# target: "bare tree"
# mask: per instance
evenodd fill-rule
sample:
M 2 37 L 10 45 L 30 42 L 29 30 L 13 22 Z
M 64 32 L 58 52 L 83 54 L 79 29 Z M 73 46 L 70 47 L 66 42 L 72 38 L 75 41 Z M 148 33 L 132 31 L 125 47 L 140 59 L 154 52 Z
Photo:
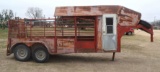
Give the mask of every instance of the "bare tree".
M 2 10 L 1 15 L 0 19 L 1 18 L 6 21 L 13 18 L 14 16 L 13 11 L 11 10 L 3 9 L 5 10 Z
M 3 30 L 7 25 L 8 20 L 13 18 L 14 16 L 14 15 L 12 10 L 5 9 L 4 8 L 0 14 L 0 24 Z
M 28 8 L 28 9 L 26 13 L 26 15 L 30 18 L 38 19 L 39 18 L 43 18 L 42 13 L 42 9 L 41 9 L 37 7 L 32 7 Z

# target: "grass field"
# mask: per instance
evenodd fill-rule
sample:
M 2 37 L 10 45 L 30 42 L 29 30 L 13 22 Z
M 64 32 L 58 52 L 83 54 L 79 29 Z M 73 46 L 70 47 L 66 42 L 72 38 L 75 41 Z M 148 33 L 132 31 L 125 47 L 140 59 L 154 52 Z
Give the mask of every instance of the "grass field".
M 6 39 L 8 35 L 8 29 L 7 28 L 3 30 L 1 28 L 0 30 L 0 39 Z
M 7 41 L 8 33 L 8 29 L 3 29 L 5 30 L 0 29 L 0 48 L 6 48 Z
M 35 63 L 35 62 L 31 60 L 27 62 L 23 62 L 17 61 L 14 59 L 13 54 L 10 56 L 6 56 L 6 48 L 7 34 L 7 30 L 0 30 L 0 72 L 159 72 L 160 70 L 160 51 L 160 32 L 159 30 L 155 30 L 154 33 L 154 43 L 150 42 L 150 35 L 142 31 L 138 30 L 136 30 L 134 35 L 132 36 L 123 36 L 121 45 L 122 49 L 122 52 L 120 53 L 116 53 L 116 56 L 115 61 L 111 61 L 111 53 L 89 53 L 71 54 L 67 54 L 55 55 L 50 58 L 49 62 L 45 63 Z

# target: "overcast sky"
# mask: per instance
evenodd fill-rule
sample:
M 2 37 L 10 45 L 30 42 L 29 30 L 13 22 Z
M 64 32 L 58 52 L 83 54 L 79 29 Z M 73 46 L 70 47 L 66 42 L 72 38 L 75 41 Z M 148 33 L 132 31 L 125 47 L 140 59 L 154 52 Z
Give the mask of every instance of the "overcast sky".
M 142 19 L 149 21 L 149 22 L 154 21 L 154 16 L 156 20 L 160 19 L 160 0 L 0 0 L 0 10 L 5 9 L 11 9 L 17 14 L 15 15 L 20 17 L 22 18 L 26 18 L 26 15 L 25 14 L 29 6 L 30 7 L 38 7 L 42 9 L 43 11 L 43 15 L 44 13 L 45 17 L 53 17 L 55 8 L 57 6 L 81 6 L 85 5 L 83 6 L 94 5 L 121 5 L 134 10 L 140 12 L 142 15 Z

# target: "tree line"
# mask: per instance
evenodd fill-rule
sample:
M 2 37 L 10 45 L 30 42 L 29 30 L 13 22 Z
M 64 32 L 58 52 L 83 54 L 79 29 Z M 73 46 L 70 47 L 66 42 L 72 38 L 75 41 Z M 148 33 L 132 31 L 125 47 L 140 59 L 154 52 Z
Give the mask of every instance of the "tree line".
M 14 14 L 13 10 L 9 9 L 4 9 L 0 11 L 0 28 L 2 29 L 6 29 L 4 28 L 8 27 L 8 21 L 11 19 L 15 19 L 16 18 Z M 26 12 L 25 15 L 30 18 L 35 19 L 44 18 L 43 11 L 41 8 L 35 7 L 29 7 Z
M 152 26 L 160 26 L 160 20 L 157 20 L 151 23 L 152 24 L 154 25 Z
M 150 23 L 152 24 L 154 29 L 160 29 L 160 20 L 156 20 L 153 22 Z
M 8 25 L 7 24 L 8 20 L 13 18 L 14 16 L 13 11 L 12 10 L 4 9 L 0 12 L 0 27 L 3 29 L 7 27 Z

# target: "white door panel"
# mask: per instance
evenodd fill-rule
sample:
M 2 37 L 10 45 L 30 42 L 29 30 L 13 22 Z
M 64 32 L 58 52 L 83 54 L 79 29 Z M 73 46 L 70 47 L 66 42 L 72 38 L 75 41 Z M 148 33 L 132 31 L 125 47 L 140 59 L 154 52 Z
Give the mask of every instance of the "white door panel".
M 112 50 L 116 50 L 117 48 L 117 15 L 115 14 L 106 14 L 104 15 L 103 16 L 102 31 L 103 31 L 102 34 L 103 35 L 102 38 L 102 44 L 103 50 L 108 51 Z

